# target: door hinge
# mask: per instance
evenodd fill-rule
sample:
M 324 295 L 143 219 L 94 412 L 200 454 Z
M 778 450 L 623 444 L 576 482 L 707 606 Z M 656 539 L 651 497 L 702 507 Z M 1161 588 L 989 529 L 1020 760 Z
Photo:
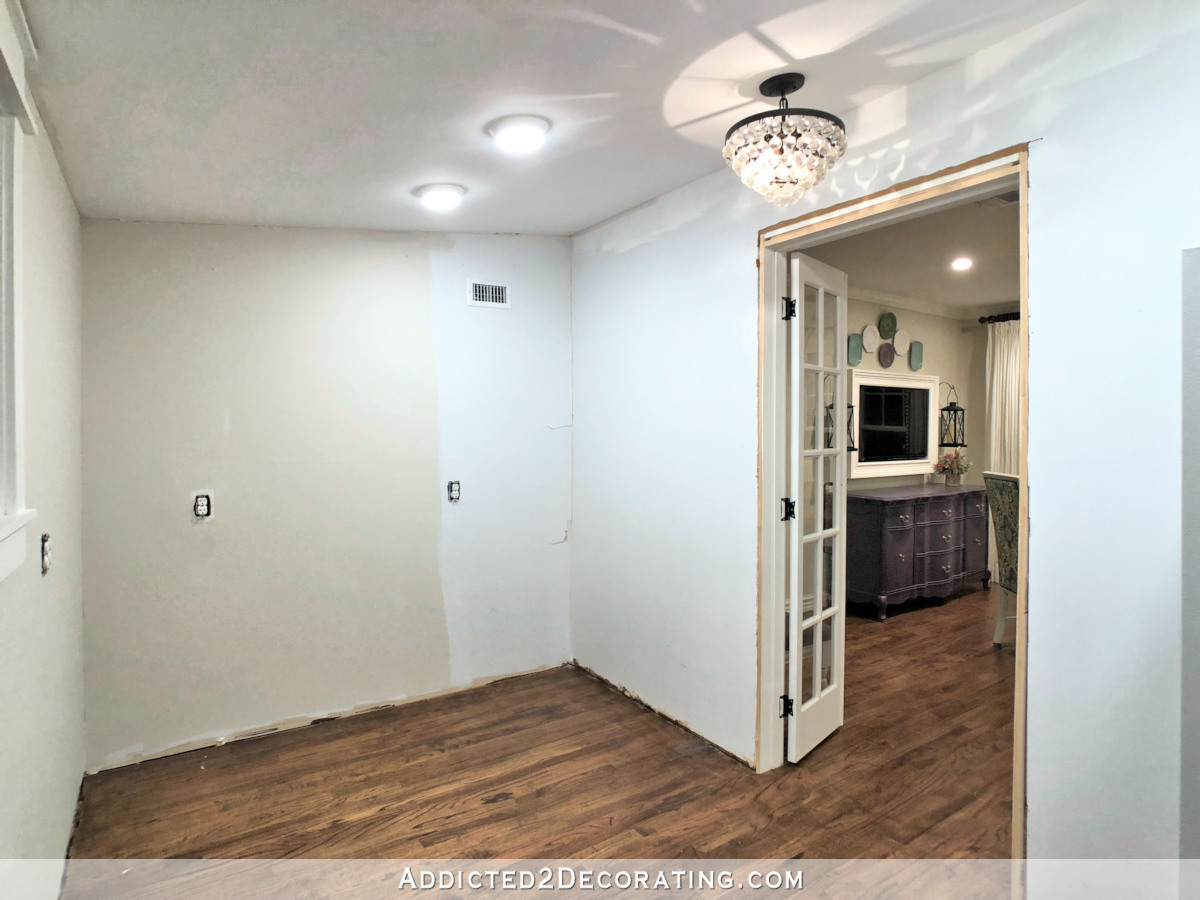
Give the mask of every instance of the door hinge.
M 787 297 L 782 297 L 782 320 L 790 320 L 796 318 L 797 302 L 795 299 L 791 299 Z
M 791 520 L 796 518 L 796 502 L 788 498 L 782 498 L 781 502 L 782 506 L 782 517 L 781 521 Z
M 780 718 L 784 718 L 788 716 L 794 716 L 794 700 L 785 694 L 780 697 Z

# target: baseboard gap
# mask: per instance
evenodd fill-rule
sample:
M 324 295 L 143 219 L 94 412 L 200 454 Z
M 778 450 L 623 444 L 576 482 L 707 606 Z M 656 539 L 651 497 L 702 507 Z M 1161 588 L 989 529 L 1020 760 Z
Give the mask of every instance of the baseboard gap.
M 505 681 L 561 667 L 544 665 L 529 670 L 490 677 L 478 678 L 465 685 L 454 686 L 429 693 L 383 702 L 362 704 L 342 710 L 329 712 L 311 717 L 300 716 L 228 734 L 183 741 L 173 747 L 154 752 L 145 756 L 84 772 L 84 779 L 103 773 L 160 759 L 209 750 L 234 743 L 261 738 L 336 721 L 341 719 L 382 712 L 403 706 L 484 688 Z M 81 814 L 82 785 L 76 812 L 76 825 Z
M 701 734 L 684 722 L 658 709 L 645 701 L 627 688 L 608 679 L 589 667 L 582 664 L 576 659 L 572 659 L 563 665 L 574 668 L 613 691 L 632 701 L 641 707 L 676 726 L 705 743 L 715 750 L 754 771 L 754 766 L 749 762 L 715 743 Z

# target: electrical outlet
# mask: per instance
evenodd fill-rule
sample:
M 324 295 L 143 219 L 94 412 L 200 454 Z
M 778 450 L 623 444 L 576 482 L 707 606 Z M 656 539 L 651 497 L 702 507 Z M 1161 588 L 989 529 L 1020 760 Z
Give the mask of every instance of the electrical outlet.
M 41 537 L 41 571 L 43 575 L 47 574 L 50 569 L 52 557 L 51 539 L 49 533 L 43 533 Z
M 196 519 L 206 519 L 211 517 L 213 513 L 212 500 L 211 492 L 194 492 L 193 497 L 192 513 Z
M 460 482 L 456 480 L 448 482 L 447 487 L 448 502 L 458 502 L 461 496 Z

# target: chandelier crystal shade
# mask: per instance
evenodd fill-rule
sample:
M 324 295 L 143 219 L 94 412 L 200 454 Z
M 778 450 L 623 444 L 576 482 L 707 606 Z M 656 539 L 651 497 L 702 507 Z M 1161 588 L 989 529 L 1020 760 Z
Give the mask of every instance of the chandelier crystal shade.
M 788 107 L 786 96 L 804 84 L 804 75 L 789 73 L 769 78 L 759 86 L 764 96 L 780 98 L 780 109 L 750 116 L 738 122 L 727 132 L 723 155 L 725 160 L 745 184 L 779 207 L 785 207 L 797 201 L 808 190 L 820 182 L 847 150 L 846 128 L 841 119 L 827 112 Z

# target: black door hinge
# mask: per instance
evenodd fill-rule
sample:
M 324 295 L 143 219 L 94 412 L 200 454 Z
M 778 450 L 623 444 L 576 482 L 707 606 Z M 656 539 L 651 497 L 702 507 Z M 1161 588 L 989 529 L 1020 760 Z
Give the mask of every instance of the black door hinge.
M 796 518 L 796 502 L 788 498 L 781 499 L 782 509 L 782 517 L 781 521 L 785 521 Z
M 784 718 L 788 716 L 794 716 L 794 700 L 785 694 L 780 697 L 780 718 Z
M 796 317 L 797 303 L 796 299 L 791 299 L 787 297 L 782 298 L 783 303 L 782 320 L 789 320 Z

